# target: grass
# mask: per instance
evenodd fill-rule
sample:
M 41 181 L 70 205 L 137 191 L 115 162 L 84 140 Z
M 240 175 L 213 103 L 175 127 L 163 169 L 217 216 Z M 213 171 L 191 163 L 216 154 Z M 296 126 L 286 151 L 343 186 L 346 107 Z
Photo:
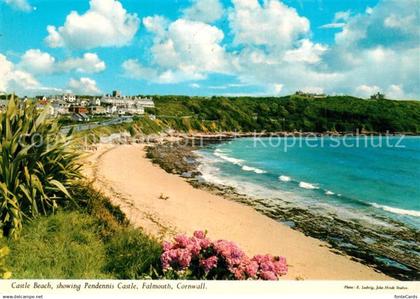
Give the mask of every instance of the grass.
M 100 279 L 111 278 L 126 279 L 134 279 L 156 277 L 160 255 L 162 251 L 160 244 L 155 240 L 140 230 L 130 226 L 123 212 L 100 193 L 83 184 L 73 190 L 73 196 L 80 203 L 77 207 L 69 206 L 52 215 L 39 217 L 24 224 L 21 237 L 17 240 L 9 239 L 7 244 L 11 250 L 5 266 L 12 272 L 12 279 L 22 279 L 40 278 L 47 279 Z
M 14 242 L 9 242 L 11 253 L 9 257 L 8 264 L 12 272 L 12 277 L 29 279 L 34 278 L 41 279 L 82 279 L 105 278 L 112 277 L 102 271 L 106 260 L 105 246 L 98 235 L 98 228 L 94 217 L 74 211 L 72 212 L 62 212 L 46 217 L 40 217 L 24 226 L 21 238 Z
M 107 262 L 105 268 L 107 272 L 114 273 L 117 279 L 139 279 L 154 276 L 156 271 L 159 267 L 162 250 L 160 245 L 137 229 L 126 228 L 119 233 L 114 235 L 106 244 Z

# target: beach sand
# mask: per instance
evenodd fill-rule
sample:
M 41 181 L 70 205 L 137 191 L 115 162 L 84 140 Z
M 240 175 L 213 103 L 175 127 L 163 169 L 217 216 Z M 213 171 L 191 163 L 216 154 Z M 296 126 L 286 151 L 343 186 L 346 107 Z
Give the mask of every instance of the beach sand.
M 92 181 L 95 188 L 109 196 L 114 204 L 119 205 L 126 214 L 132 224 L 161 239 L 169 239 L 178 232 L 190 235 L 196 230 L 207 230 L 209 238 L 230 240 L 236 243 L 249 255 L 269 253 L 273 255 L 285 256 L 289 265 L 289 272 L 283 279 L 340 280 L 391 280 L 393 279 L 345 256 L 332 252 L 328 244 L 319 240 L 309 237 L 259 213 L 250 207 L 195 188 L 179 176 L 167 173 L 145 157 L 144 145 L 99 145 L 98 149 L 87 158 L 85 170 L 86 174 Z

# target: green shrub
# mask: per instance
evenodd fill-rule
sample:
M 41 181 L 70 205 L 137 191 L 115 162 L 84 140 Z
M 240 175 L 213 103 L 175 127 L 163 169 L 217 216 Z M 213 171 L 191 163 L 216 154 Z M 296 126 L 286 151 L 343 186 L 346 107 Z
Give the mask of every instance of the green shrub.
M 29 279 L 34 278 L 41 279 L 87 279 L 110 278 L 103 270 L 106 260 L 105 246 L 97 233 L 98 228 L 96 219 L 89 215 L 76 212 L 58 212 L 57 214 L 46 217 L 40 217 L 27 224 L 23 229 L 21 237 L 17 240 L 9 240 L 9 244 L 11 253 L 7 263 L 10 268 L 13 269 L 13 278 L 22 278 Z
M 100 236 L 106 241 L 109 237 L 117 233 L 122 229 L 128 226 L 129 222 L 125 215 L 118 206 L 113 205 L 108 197 L 105 196 L 91 187 L 86 183 L 80 183 L 72 189 L 72 197 L 80 204 L 76 207 L 82 209 L 82 210 L 96 219 Z M 68 206 L 71 208 L 76 208 L 73 206 Z
M 144 234 L 141 230 L 137 229 L 127 228 L 116 234 L 110 239 L 106 246 L 107 256 L 107 264 L 105 268 L 107 271 L 112 273 L 119 279 L 137 279 L 146 277 L 152 275 L 154 270 L 160 268 L 160 256 L 162 252 L 162 247 L 157 241 Z
M 0 114 L 0 232 L 7 236 L 18 237 L 24 218 L 32 219 L 40 214 L 47 215 L 70 198 L 68 190 L 80 176 L 80 165 L 78 161 L 79 154 L 75 149 L 70 135 L 66 136 L 60 133 L 60 127 L 55 120 L 47 119 L 47 111 L 39 112 L 34 104 L 29 101 L 21 102 L 12 97 L 9 101 L 5 112 Z

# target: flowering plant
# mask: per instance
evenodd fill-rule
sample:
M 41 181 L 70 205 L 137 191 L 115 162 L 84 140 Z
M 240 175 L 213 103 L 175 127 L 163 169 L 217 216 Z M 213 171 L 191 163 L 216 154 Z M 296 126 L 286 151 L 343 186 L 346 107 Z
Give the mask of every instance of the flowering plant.
M 216 279 L 220 280 L 225 279 L 242 280 L 249 279 L 277 280 L 281 276 L 287 274 L 287 265 L 285 257 L 274 257 L 270 255 L 259 255 L 249 258 L 235 243 L 224 240 L 212 241 L 208 239 L 205 232 L 201 231 L 196 231 L 191 238 L 184 235 L 179 235 L 175 237 L 173 242 L 164 242 L 161 258 L 162 267 L 166 278 L 173 279 Z

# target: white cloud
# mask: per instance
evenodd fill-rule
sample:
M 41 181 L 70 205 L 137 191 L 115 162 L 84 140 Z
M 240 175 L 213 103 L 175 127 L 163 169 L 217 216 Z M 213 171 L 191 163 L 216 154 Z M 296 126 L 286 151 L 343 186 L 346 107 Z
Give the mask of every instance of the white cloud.
M 321 56 L 327 49 L 327 47 L 319 44 L 313 44 L 309 39 L 305 39 L 300 42 L 300 47 L 296 49 L 286 51 L 284 58 L 285 61 L 290 62 L 305 62 L 310 64 L 319 62 L 321 60 Z
M 389 85 L 386 89 L 380 88 L 379 86 L 373 85 L 371 86 L 363 84 L 363 85 L 358 86 L 355 91 L 354 94 L 363 98 L 369 98 L 370 96 L 379 92 L 384 93 L 386 98 L 389 99 L 395 99 L 397 100 L 404 99 L 405 95 L 402 85 L 393 84 Z
M 193 0 L 192 6 L 184 10 L 183 11 L 183 17 L 190 20 L 202 22 L 207 23 L 211 23 L 218 20 L 223 16 L 224 10 L 223 6 L 219 0 Z
M 35 9 L 35 8 L 32 7 L 27 0 L 4 0 L 5 3 L 9 5 L 18 10 L 24 11 L 25 12 L 29 12 Z
M 204 75 L 197 73 L 190 73 L 186 71 L 175 70 L 157 70 L 159 69 L 144 66 L 135 59 L 130 59 L 123 62 L 122 67 L 125 76 L 129 78 L 146 80 L 151 82 L 163 84 L 170 84 L 188 81 L 202 80 L 206 78 Z
M 59 63 L 58 65 L 58 69 L 64 71 L 70 71 L 74 70 L 78 72 L 85 73 L 97 73 L 103 71 L 106 67 L 105 62 L 100 59 L 96 53 L 86 53 L 80 58 L 70 58 Z
M 413 12 L 417 4 L 417 0 L 410 0 L 400 1 L 391 0 L 381 2 L 368 12 L 350 17 L 342 32 L 337 33 L 335 37 L 335 43 L 323 57 L 323 62 L 327 69 L 342 73 L 345 79 L 340 84 L 332 87 L 338 90 L 363 96 L 367 96 L 378 90 L 392 94 L 396 99 L 396 95 L 407 98 L 416 98 L 420 92 L 420 81 L 418 65 L 420 65 L 420 48 L 418 42 L 420 38 L 420 30 L 418 30 L 419 16 Z M 394 87 L 397 86 L 404 87 L 401 92 Z M 366 86 L 374 88 L 369 90 Z
M 144 27 L 145 25 L 146 30 L 157 35 L 158 37 L 162 37 L 164 35 L 167 28 L 169 24 L 169 20 L 162 16 L 156 15 L 154 16 L 149 16 L 142 19 Z
M 390 99 L 400 99 L 398 100 L 404 99 L 405 95 L 402 85 L 401 85 L 391 84 L 386 91 L 386 97 Z
M 417 30 L 410 25 L 412 25 L 416 23 L 416 16 L 414 12 L 413 14 L 409 15 L 407 15 L 403 18 L 395 14 L 392 14 L 385 18 L 384 22 L 384 26 L 390 28 L 403 30 L 404 31 L 408 29 L 412 29 Z
M 68 84 L 68 87 L 75 93 L 85 95 L 93 95 L 100 94 L 100 90 L 97 86 L 96 81 L 90 78 L 85 77 L 81 77 L 83 78 L 77 79 L 71 78 Z
M 267 91 L 270 94 L 279 95 L 282 91 L 284 86 L 282 85 L 284 84 L 273 84 L 269 85 L 269 87 Z
M 62 61 L 58 61 L 48 53 L 37 49 L 29 49 L 22 56 L 18 67 L 23 70 L 36 74 L 45 74 L 60 73 L 74 71 L 84 73 L 97 73 L 103 71 L 106 67 L 105 62 L 100 59 L 96 53 L 85 53 L 82 57 L 74 58 L 69 58 Z
M 177 69 L 188 72 L 221 72 L 225 70 L 227 62 L 225 58 L 225 53 L 223 48 L 220 44 L 224 37 L 223 31 L 213 26 L 200 22 L 196 22 L 183 19 L 180 19 L 170 24 L 168 30 L 164 39 L 154 44 L 151 50 L 154 60 L 159 66 L 168 68 Z
M 368 98 L 372 95 L 376 93 L 381 92 L 381 88 L 375 85 L 371 86 L 363 84 L 363 85 L 358 86 L 355 91 L 355 94 L 360 97 L 364 98 Z
M 63 47 L 83 49 L 89 49 L 97 47 L 109 47 L 114 46 L 119 47 L 124 46 L 130 43 L 138 29 L 140 21 L 136 14 L 130 14 L 125 10 L 120 2 L 115 0 L 90 0 L 90 9 L 80 16 L 77 11 L 72 11 L 66 18 L 64 25 L 57 28 L 51 25 L 47 27 L 48 35 L 45 40 L 50 47 Z
M 131 59 L 125 61 L 122 65 L 125 76 L 138 79 L 146 79 L 154 82 L 163 83 L 175 83 L 184 81 L 201 80 L 205 78 L 208 73 L 226 73 L 229 69 L 229 63 L 226 57 L 225 49 L 220 45 L 224 37 L 223 31 L 214 26 L 201 22 L 197 22 L 184 19 L 179 19 L 166 26 L 164 19 L 155 16 L 143 19 L 145 26 L 150 32 L 155 33 L 153 44 L 150 50 L 151 54 L 151 62 L 149 66 L 145 66 L 137 60 Z
M 287 6 L 278 0 L 266 0 L 261 6 L 258 0 L 232 0 L 234 7 L 230 9 L 228 15 L 229 25 L 234 36 L 234 43 L 246 45 L 259 45 L 280 48 L 290 48 L 294 41 L 309 33 L 309 19 L 299 16 L 295 9 Z
M 192 88 L 196 88 L 194 89 L 200 88 L 200 85 L 196 83 L 191 83 L 190 86 Z
M 321 26 L 318 28 L 327 29 L 333 29 L 342 28 L 344 27 L 346 23 L 340 22 L 336 22 L 338 23 L 329 23 Z
M 61 93 L 64 91 L 61 89 L 44 86 L 30 73 L 19 69 L 10 61 L 2 54 L 0 54 L 0 92 L 15 93 L 20 96 L 32 96 L 42 94 L 50 94 Z
M 35 88 L 40 86 L 39 82 L 29 73 L 16 69 L 13 63 L 8 60 L 6 56 L 0 54 L 0 92 L 14 92 L 18 93 L 25 92 L 26 90 Z
M 44 74 L 53 73 L 55 66 L 55 58 L 48 53 L 42 51 L 38 49 L 30 49 L 25 52 L 22 56 L 19 64 L 20 68 L 24 69 L 30 72 L 38 74 Z
M 349 19 L 351 15 L 351 13 L 348 9 L 348 11 L 340 11 L 336 13 L 335 14 L 332 23 L 326 24 L 319 27 L 320 28 L 325 29 L 340 28 L 344 27 L 346 23 Z
M 309 20 L 299 15 L 296 10 L 277 0 L 233 0 L 233 6 L 228 9 L 228 21 L 233 43 L 229 46 L 225 45 L 224 32 L 215 26 L 183 18 L 172 22 L 160 15 L 142 19 L 146 29 L 153 34 L 152 46 L 147 54 L 150 59 L 147 63 L 132 59 L 124 62 L 122 66 L 125 76 L 160 83 L 173 83 L 205 79 L 211 73 L 221 73 L 234 75 L 236 80 L 242 84 L 256 86 L 271 94 L 285 94 L 300 90 L 317 93 L 350 94 L 367 97 L 378 91 L 385 92 L 389 98 L 416 98 L 420 92 L 420 80 L 418 66 L 420 62 L 420 33 L 418 29 L 419 15 L 415 14 L 416 0 L 398 1 L 394 0 L 384 1 L 363 13 L 355 14 L 349 11 L 337 12 L 332 23 L 341 23 L 342 30 L 336 34 L 334 43 L 328 46 L 316 43 L 311 37 Z M 233 86 L 221 85 L 208 88 L 229 90 Z
M 4 55 L 0 54 L 0 92 L 4 92 L 8 91 L 7 89 L 8 83 L 10 79 L 9 79 L 13 69 L 13 65 Z

